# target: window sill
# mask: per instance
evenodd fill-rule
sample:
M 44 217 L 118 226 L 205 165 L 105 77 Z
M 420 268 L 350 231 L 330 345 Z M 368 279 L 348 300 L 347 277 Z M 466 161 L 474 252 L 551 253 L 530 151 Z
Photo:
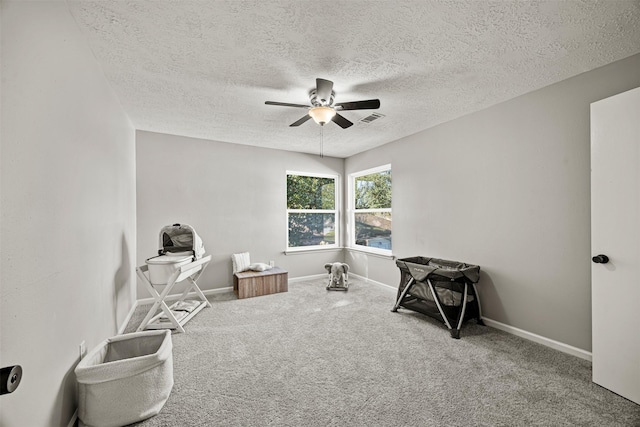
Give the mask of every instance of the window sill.
M 349 251 L 354 252 L 362 253 L 376 257 L 384 258 L 385 259 L 394 260 L 397 258 L 395 255 L 382 253 L 376 251 L 368 250 L 352 247 L 346 247 L 345 249 Z
M 286 250 L 282 253 L 286 255 L 290 255 L 307 254 L 317 252 L 335 252 L 345 250 L 353 252 L 363 253 L 369 255 L 385 259 L 394 260 L 398 258 L 392 254 L 386 254 L 358 248 L 350 247 L 341 247 L 319 248 L 304 248 L 292 250 Z
M 341 251 L 346 248 L 335 246 L 334 247 L 322 248 L 315 247 L 311 248 L 303 248 L 305 247 L 294 249 L 289 249 L 282 252 L 286 255 L 291 255 L 306 254 L 316 252 L 328 252 Z

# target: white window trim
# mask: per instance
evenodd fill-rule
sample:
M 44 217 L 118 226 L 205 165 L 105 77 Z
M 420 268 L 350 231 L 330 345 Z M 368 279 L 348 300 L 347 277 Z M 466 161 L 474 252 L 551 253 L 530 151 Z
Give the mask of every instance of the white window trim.
M 391 164 L 384 165 L 353 173 L 348 175 L 348 202 L 347 223 L 346 227 L 347 231 L 347 235 L 348 249 L 380 255 L 393 257 L 392 250 L 384 249 L 376 248 L 360 245 L 356 245 L 355 240 L 355 222 L 354 217 L 357 210 L 358 213 L 379 212 L 392 212 L 392 208 L 370 209 L 355 209 L 355 187 L 354 183 L 356 178 L 393 169 Z
M 340 212 L 341 188 L 340 175 L 297 171 L 286 171 L 285 178 L 285 183 L 287 175 L 293 175 L 322 178 L 329 178 L 334 179 L 334 191 L 335 200 L 334 205 L 335 209 L 331 210 L 313 209 L 288 209 L 286 197 L 288 192 L 285 190 L 285 204 L 286 216 L 285 221 L 286 225 L 285 230 L 285 254 L 295 252 L 303 252 L 325 250 L 330 250 L 341 249 L 340 238 Z M 326 213 L 335 215 L 335 243 L 327 245 L 320 245 L 293 247 L 288 247 L 289 239 L 289 213 Z

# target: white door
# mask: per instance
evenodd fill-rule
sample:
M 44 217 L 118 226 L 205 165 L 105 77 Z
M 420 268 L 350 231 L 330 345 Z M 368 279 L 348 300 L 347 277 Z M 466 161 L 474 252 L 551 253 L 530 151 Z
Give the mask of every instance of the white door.
M 592 365 L 594 382 L 640 405 L 640 88 L 629 91 L 591 104 L 591 186 L 592 278 Z M 599 257 L 604 254 L 609 260 Z

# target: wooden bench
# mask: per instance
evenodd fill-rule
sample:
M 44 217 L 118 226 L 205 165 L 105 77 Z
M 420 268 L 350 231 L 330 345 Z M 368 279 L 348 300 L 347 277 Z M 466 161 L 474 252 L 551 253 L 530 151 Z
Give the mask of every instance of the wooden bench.
M 268 270 L 260 272 L 252 271 L 247 271 L 235 273 L 233 279 L 233 289 L 238 299 L 253 297 L 288 291 L 288 272 L 278 267 L 274 267 Z

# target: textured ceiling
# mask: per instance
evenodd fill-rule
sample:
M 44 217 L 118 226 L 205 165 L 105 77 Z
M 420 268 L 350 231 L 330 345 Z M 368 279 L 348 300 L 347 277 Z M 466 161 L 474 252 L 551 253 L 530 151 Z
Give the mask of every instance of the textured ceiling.
M 333 80 L 337 102 L 380 98 L 382 118 L 367 124 L 358 121 L 374 110 L 343 112 L 356 125 L 343 130 L 332 122 L 323 127 L 324 155 L 346 157 L 640 52 L 640 1 L 613 0 L 499 1 L 460 0 L 454 1 L 365 1 L 351 0 L 315 1 L 120 1 L 67 1 L 68 6 L 136 129 L 272 148 L 319 154 L 321 127 L 310 120 L 299 127 L 288 126 L 306 113 L 304 109 L 264 105 L 265 100 L 305 104 L 317 77 Z

